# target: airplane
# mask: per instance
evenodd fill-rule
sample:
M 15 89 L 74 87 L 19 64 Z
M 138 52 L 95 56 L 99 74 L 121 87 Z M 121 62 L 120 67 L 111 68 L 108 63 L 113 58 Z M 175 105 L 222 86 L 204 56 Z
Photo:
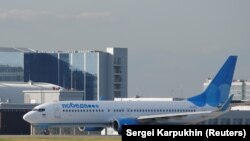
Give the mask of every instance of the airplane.
M 106 127 L 111 127 L 121 135 L 122 129 L 122 125 L 145 125 L 162 124 L 160 125 L 169 124 L 195 124 L 202 121 L 216 117 L 228 111 L 229 105 L 232 99 L 233 95 L 229 96 L 230 89 L 237 60 L 237 56 L 229 56 L 228 58 L 217 74 L 206 89 L 202 93 L 192 97 L 187 98 L 181 101 L 63 101 L 51 103 L 45 103 L 37 106 L 23 116 L 23 119 L 33 125 L 44 129 L 44 134 L 49 134 L 49 127 L 57 126 L 78 126 L 80 131 L 99 131 Z

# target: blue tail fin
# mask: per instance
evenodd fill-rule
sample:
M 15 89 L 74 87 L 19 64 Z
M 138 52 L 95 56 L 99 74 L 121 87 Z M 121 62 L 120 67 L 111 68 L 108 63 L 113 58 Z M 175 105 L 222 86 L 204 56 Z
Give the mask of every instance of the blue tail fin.
M 198 106 L 203 106 L 206 104 L 210 105 L 211 106 L 220 106 L 224 104 L 228 98 L 232 81 L 235 68 L 237 59 L 237 56 L 230 56 L 224 64 L 220 70 L 211 82 L 207 88 L 202 94 L 192 97 L 188 98 L 187 100 L 193 103 Z

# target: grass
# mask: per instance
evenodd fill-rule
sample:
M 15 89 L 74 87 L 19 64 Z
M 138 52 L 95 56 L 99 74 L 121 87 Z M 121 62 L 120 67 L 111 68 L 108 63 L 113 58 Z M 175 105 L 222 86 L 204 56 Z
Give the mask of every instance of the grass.
M 99 136 L 64 136 L 66 137 L 60 136 L 0 136 L 0 141 L 84 141 L 82 140 L 87 141 L 121 141 L 121 137 L 117 136 L 103 136 L 105 137 Z

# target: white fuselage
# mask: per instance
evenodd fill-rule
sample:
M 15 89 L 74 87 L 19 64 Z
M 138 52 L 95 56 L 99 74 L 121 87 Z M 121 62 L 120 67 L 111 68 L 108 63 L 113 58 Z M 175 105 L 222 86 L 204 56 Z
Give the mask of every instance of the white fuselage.
M 218 108 L 207 106 L 199 107 L 187 101 L 173 101 L 169 102 L 163 101 L 116 101 L 62 101 L 64 102 L 52 103 L 48 103 L 40 105 L 34 108 L 35 110 L 28 112 L 24 117 L 24 119 L 34 125 L 44 124 L 53 125 L 74 125 L 103 126 L 107 126 L 111 124 L 114 119 L 125 118 L 137 118 L 143 116 L 160 115 L 165 114 L 188 113 L 193 113 L 203 111 L 214 111 Z M 186 124 L 190 123 L 204 120 L 206 118 L 210 118 L 215 115 L 211 114 L 207 115 L 199 114 L 189 114 L 181 118 L 166 118 L 158 119 L 155 121 L 145 120 L 145 123 L 153 124 L 157 123 L 164 124 Z M 42 109 L 40 111 L 37 109 Z

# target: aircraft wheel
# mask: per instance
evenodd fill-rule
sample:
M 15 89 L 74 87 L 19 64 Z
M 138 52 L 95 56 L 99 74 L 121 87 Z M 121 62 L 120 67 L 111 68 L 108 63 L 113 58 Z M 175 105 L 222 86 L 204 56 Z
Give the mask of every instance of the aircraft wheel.
M 45 134 L 43 135 L 49 135 L 50 133 L 51 132 L 47 129 L 44 129 L 43 133 Z

